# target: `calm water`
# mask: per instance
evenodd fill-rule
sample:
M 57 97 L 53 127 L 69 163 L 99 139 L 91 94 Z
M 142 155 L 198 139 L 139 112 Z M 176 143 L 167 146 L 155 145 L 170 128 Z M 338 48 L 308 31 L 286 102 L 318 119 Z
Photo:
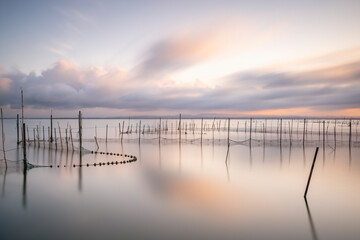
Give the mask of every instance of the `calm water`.
M 91 164 L 101 162 L 122 161 L 123 157 L 85 153 L 80 156 L 79 151 L 66 150 L 64 139 L 62 150 L 58 139 L 58 148 L 42 143 L 28 146 L 28 162 L 40 166 L 51 166 L 55 167 L 37 167 L 24 171 L 21 161 L 15 162 L 22 158 L 22 148 L 16 148 L 16 120 L 6 118 L 5 123 L 7 158 L 11 160 L 6 170 L 1 160 L 0 177 L 0 239 L 22 239 L 26 238 L 43 239 L 98 239 L 102 238 L 113 239 L 125 238 L 134 239 L 360 239 L 360 149 L 358 139 L 358 125 L 353 126 L 352 143 L 348 143 L 348 125 L 341 123 L 337 130 L 337 145 L 335 149 L 332 123 L 309 123 L 307 127 L 308 134 L 306 144 L 302 144 L 302 122 L 283 122 L 282 134 L 283 144 L 279 144 L 277 120 L 267 122 L 266 131 L 273 133 L 262 134 L 266 123 L 259 121 L 253 123 L 252 144 L 249 144 L 249 122 L 231 120 L 230 145 L 228 152 L 226 120 L 205 120 L 204 125 L 209 128 L 204 132 L 202 145 L 200 138 L 200 120 L 183 120 L 181 143 L 176 132 L 177 120 L 162 121 L 162 127 L 169 130 L 161 133 L 160 145 L 157 132 L 145 132 L 150 128 L 159 127 L 159 120 L 143 120 L 140 145 L 138 139 L 140 133 L 134 131 L 139 120 L 83 120 L 84 148 L 96 150 L 94 135 L 98 137 L 99 151 L 129 154 L 138 157 L 136 162 L 118 165 L 72 167 L 73 164 Z M 31 140 L 35 129 L 39 124 L 39 138 L 47 137 L 49 120 L 26 120 Z M 79 145 L 77 138 L 77 120 L 54 120 L 54 128 L 60 126 L 63 139 L 66 135 L 65 128 L 71 124 L 75 148 Z M 320 147 L 306 203 L 303 196 L 316 146 Z M 124 121 L 124 132 L 133 125 L 132 134 L 118 134 Z M 324 144 L 322 131 L 325 127 L 327 133 Z M 108 141 L 106 142 L 106 127 L 108 123 Z M 215 131 L 209 130 L 213 124 L 217 127 Z M 43 136 L 42 125 L 46 131 Z M 196 129 L 190 128 L 196 124 Z

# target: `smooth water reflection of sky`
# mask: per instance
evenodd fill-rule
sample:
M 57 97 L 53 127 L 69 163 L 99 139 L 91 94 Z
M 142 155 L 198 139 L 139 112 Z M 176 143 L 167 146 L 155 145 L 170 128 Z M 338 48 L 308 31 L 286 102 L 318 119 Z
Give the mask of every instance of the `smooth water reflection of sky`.
M 335 151 L 327 145 L 325 149 L 320 148 L 306 204 L 303 197 L 304 190 L 316 146 L 286 145 L 281 147 L 270 144 L 249 146 L 245 145 L 231 145 L 226 163 L 227 149 L 226 144 L 207 142 L 202 145 L 198 143 L 179 143 L 151 141 L 144 141 L 139 145 L 137 141 L 109 141 L 107 144 L 101 139 L 100 150 L 111 152 L 122 152 L 137 156 L 137 162 L 119 165 L 74 168 L 70 165 L 79 163 L 80 157 L 79 152 L 54 151 L 46 147 L 28 146 L 28 158 L 30 162 L 40 165 L 66 165 L 71 167 L 34 168 L 24 172 L 19 168 L 9 167 L 6 173 L 1 167 L 1 198 L 0 219 L 2 239 L 14 239 L 26 237 L 44 239 L 49 237 L 57 239 L 86 237 L 91 239 L 124 237 L 135 238 L 181 239 L 185 238 L 210 239 L 228 238 L 284 239 L 353 239 L 359 236 L 358 224 L 360 213 L 359 201 L 360 193 L 358 186 L 360 169 L 358 146 L 338 146 Z M 101 155 L 83 154 L 82 163 L 115 161 L 118 157 Z M 8 152 L 8 158 L 13 159 L 22 155 L 21 150 Z M 89 149 L 94 149 L 94 142 L 85 142 L 84 146 Z

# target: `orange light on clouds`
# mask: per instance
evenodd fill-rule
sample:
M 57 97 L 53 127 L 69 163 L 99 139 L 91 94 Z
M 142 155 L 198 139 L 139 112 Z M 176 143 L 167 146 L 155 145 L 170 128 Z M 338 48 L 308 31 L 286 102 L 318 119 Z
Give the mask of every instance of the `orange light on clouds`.
M 227 116 L 232 117 L 249 117 L 253 116 L 262 117 L 282 117 L 280 116 L 289 117 L 319 117 L 330 118 L 334 117 L 339 118 L 360 118 L 360 108 L 347 109 L 335 110 L 315 110 L 308 107 L 302 107 L 300 108 L 284 108 L 264 110 L 248 111 L 221 110 L 212 111 L 214 114 Z

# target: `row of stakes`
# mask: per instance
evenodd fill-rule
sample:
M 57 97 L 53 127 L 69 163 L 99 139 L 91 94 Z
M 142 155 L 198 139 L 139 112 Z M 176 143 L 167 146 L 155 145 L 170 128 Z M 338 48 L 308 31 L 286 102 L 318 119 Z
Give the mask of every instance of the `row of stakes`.
M 125 154 L 125 155 L 118 153 L 100 152 L 95 151 L 91 151 L 91 154 L 111 155 L 116 156 L 120 156 L 129 157 L 130 159 L 131 160 L 122 161 L 118 161 L 106 162 L 100 163 L 102 162 L 90 164 L 89 163 L 81 165 L 80 163 L 79 165 L 73 164 L 73 167 L 80 167 L 87 166 L 85 167 L 94 166 L 111 165 L 124 164 L 133 162 L 137 161 L 137 160 L 136 156 Z M 52 165 L 48 166 L 51 168 L 54 166 Z M 61 165 L 57 165 L 58 169 L 60 166 Z M 66 165 L 63 166 L 66 167 Z

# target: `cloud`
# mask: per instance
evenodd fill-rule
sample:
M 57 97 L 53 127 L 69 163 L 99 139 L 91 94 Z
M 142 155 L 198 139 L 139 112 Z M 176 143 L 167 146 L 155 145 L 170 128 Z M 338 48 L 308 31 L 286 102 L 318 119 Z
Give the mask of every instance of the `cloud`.
M 200 80 L 184 83 L 180 83 L 173 80 L 173 74 L 218 56 L 227 51 L 233 42 L 233 38 L 225 32 L 219 31 L 206 31 L 198 33 L 178 35 L 164 39 L 151 46 L 143 55 L 143 59 L 139 65 L 129 71 L 119 68 L 106 69 L 100 66 L 82 67 L 73 62 L 66 60 L 60 60 L 39 75 L 34 73 L 26 74 L 19 71 L 6 72 L 0 67 L 0 106 L 9 106 L 13 109 L 20 109 L 20 89 L 23 88 L 25 93 L 24 98 L 26 106 L 36 109 L 52 109 L 72 110 L 83 108 L 121 109 L 131 113 L 144 112 L 151 114 L 155 111 L 172 112 L 186 111 L 190 113 L 213 112 L 221 112 L 238 113 L 254 111 L 273 111 L 281 109 L 309 109 L 314 112 L 341 111 L 360 108 L 360 60 L 354 60 L 345 64 L 337 64 L 312 70 L 284 71 L 272 68 L 257 69 L 250 71 L 241 71 L 218 79 L 215 87 L 210 87 Z M 71 49 L 70 45 L 63 48 Z M 335 53 L 336 58 L 342 57 Z
M 156 77 L 190 67 L 191 67 L 204 61 L 209 60 L 231 48 L 235 43 L 237 38 L 234 34 L 230 34 L 228 31 L 223 29 L 224 30 L 200 31 L 192 31 L 182 34 L 175 35 L 159 41 L 151 46 L 144 55 L 142 60 L 135 70 L 135 78 L 146 79 Z
M 360 96 L 358 93 L 360 90 L 360 61 L 329 67 L 313 71 L 284 73 L 285 72 L 243 72 L 229 76 L 226 85 L 232 85 L 233 89 L 237 89 L 242 96 L 246 95 L 246 99 L 250 101 L 247 106 L 247 110 L 261 110 L 282 108 L 306 107 L 318 110 L 337 110 L 351 108 L 360 108 Z

